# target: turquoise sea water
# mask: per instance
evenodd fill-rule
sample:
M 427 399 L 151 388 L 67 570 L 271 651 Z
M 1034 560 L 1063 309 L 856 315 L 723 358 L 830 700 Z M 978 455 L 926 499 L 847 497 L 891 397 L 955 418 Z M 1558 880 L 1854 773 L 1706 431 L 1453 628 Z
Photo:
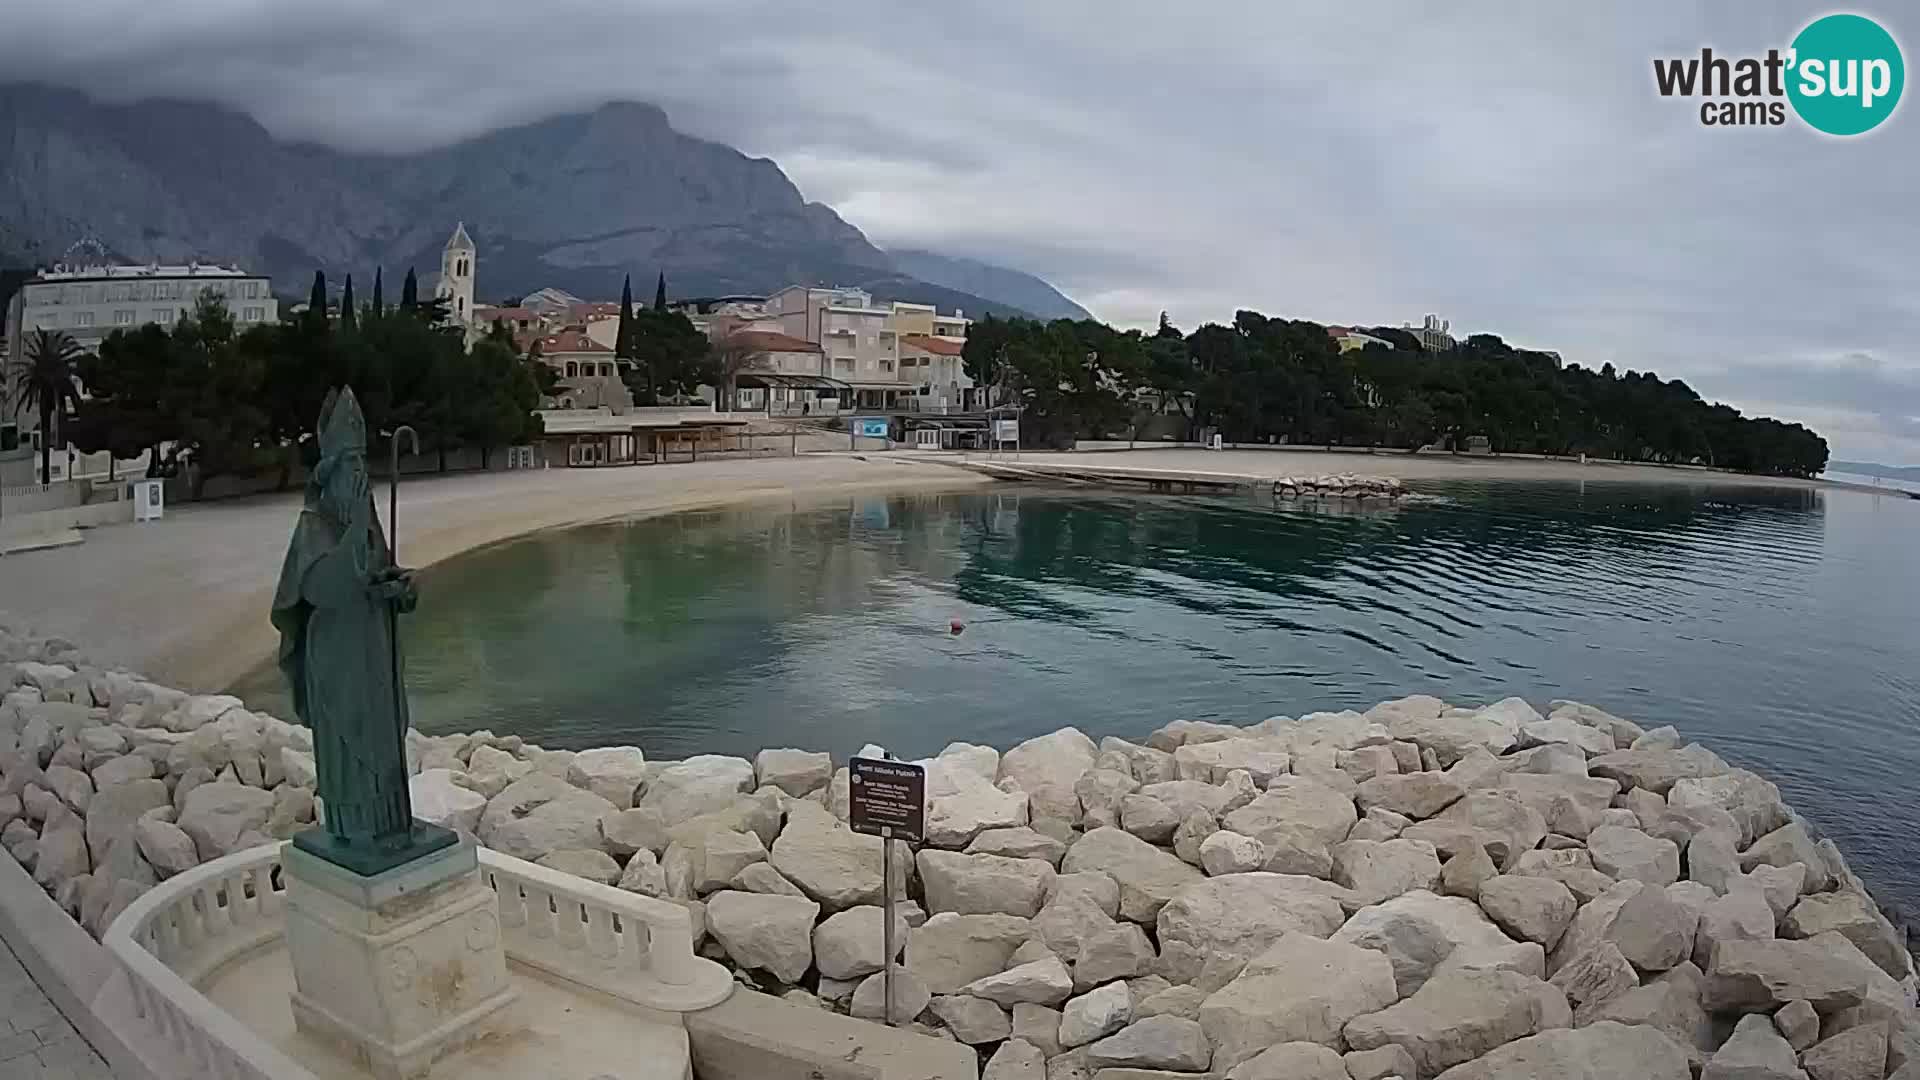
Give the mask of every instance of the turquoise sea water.
M 700 513 L 538 535 L 460 558 L 429 573 L 406 639 L 415 721 L 428 732 L 491 728 L 562 748 L 632 742 L 658 758 L 796 745 L 846 755 L 869 740 L 914 757 L 960 739 L 1004 746 L 1063 725 L 1134 738 L 1177 718 L 1243 723 L 1427 692 L 1464 704 L 1520 694 L 1541 707 L 1562 696 L 1598 705 L 1650 727 L 1667 723 L 1779 783 L 1790 801 L 1839 842 L 1885 900 L 1920 903 L 1920 835 L 1912 808 L 1920 787 L 1920 502 L 1855 492 L 1529 483 L 1420 485 L 1440 501 L 1395 509 L 1331 512 L 1252 498 L 1006 490 L 940 496 L 863 498 L 796 509 Z

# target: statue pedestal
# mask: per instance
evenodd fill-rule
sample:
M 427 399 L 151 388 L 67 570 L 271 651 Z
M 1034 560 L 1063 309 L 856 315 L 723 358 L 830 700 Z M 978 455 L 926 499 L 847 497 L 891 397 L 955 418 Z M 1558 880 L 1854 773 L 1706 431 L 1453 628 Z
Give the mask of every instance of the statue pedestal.
M 363 877 L 290 844 L 286 850 L 286 938 L 297 987 L 291 999 L 293 1018 L 301 1031 L 337 1046 L 384 1080 L 408 1080 L 425 1075 L 434 1061 L 481 1038 L 511 1029 L 515 992 L 509 984 L 495 894 L 480 878 L 474 842 L 465 840 L 381 873 Z

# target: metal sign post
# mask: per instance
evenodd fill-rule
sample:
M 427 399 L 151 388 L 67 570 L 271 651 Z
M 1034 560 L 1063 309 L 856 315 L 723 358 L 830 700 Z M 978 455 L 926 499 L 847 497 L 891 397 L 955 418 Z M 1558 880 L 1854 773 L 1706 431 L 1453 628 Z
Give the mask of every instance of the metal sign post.
M 894 957 L 893 926 L 895 915 L 895 902 L 891 868 L 892 829 L 883 825 L 880 832 L 883 843 L 883 979 L 883 1023 L 891 1027 L 894 1022 L 892 1008 L 894 1000 L 893 988 Z
M 883 983 L 885 1024 L 892 1025 L 895 903 L 892 863 L 892 844 L 896 839 L 914 843 L 923 842 L 925 829 L 925 767 L 893 760 L 855 757 L 849 761 L 849 827 L 857 833 L 879 836 L 883 842 Z

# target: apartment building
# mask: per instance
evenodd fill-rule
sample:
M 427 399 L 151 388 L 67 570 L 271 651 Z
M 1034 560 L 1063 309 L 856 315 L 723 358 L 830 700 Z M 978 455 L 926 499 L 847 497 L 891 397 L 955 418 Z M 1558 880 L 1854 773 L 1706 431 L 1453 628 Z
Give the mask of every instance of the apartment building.
M 899 378 L 899 334 L 893 323 L 893 308 L 878 306 L 864 289 L 792 286 L 773 293 L 764 304 L 765 319 L 778 326 L 779 332 L 820 346 L 825 358 L 825 376 L 848 386 L 853 407 L 861 409 L 900 409 L 909 392 Z
M 826 358 L 822 346 L 776 331 L 760 329 L 735 329 L 714 340 L 717 348 L 751 355 L 754 363 L 737 373 L 732 408 L 743 411 L 766 411 L 769 415 L 788 416 L 831 415 L 839 411 L 838 386 L 825 374 Z
M 902 381 L 914 388 L 905 408 L 909 411 L 942 414 L 971 411 L 985 406 L 972 379 L 966 374 L 963 357 L 964 342 L 950 337 L 915 334 L 902 336 L 900 367 Z
M 0 352 L 17 364 L 25 357 L 25 339 L 40 328 L 67 333 L 83 350 L 92 351 L 115 329 L 132 329 L 151 322 L 169 327 L 193 309 L 203 294 L 222 297 L 239 326 L 278 321 L 279 312 L 269 276 L 251 274 L 237 267 L 197 264 L 169 265 L 156 263 L 136 266 L 102 265 L 58 265 L 28 278 L 9 301 L 0 324 Z M 30 446 L 39 421 L 35 410 L 15 410 L 7 396 L 11 379 L 0 378 L 0 447 Z
M 1443 320 L 1435 314 L 1426 314 L 1420 327 L 1402 326 L 1418 339 L 1423 349 L 1430 351 L 1445 351 L 1453 348 L 1456 344 L 1456 339 L 1450 334 L 1450 320 Z
M 202 295 L 209 294 L 223 298 L 239 325 L 278 321 L 278 305 L 272 293 L 270 278 L 234 267 L 191 264 L 181 265 L 59 267 L 36 274 L 14 295 L 7 317 L 9 355 L 20 356 L 19 340 L 36 329 L 61 330 L 89 351 L 114 328 L 131 328 L 150 323 L 170 325 L 192 310 Z

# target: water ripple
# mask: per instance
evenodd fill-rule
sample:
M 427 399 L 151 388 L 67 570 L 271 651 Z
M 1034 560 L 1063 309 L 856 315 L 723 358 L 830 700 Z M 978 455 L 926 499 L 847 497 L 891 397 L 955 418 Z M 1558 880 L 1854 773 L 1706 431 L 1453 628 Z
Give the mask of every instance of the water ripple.
M 1405 693 L 1432 692 L 1464 704 L 1518 693 L 1537 703 L 1576 697 L 1653 726 L 1672 723 L 1735 763 L 1767 773 L 1887 897 L 1920 910 L 1920 834 L 1904 817 L 1920 788 L 1920 583 L 1910 553 L 1920 549 L 1920 504 L 1848 492 L 1461 483 L 1432 486 L 1418 505 L 1356 513 L 1257 499 L 1032 491 L 860 500 L 805 513 L 714 512 L 535 536 L 435 567 L 408 637 L 415 719 L 429 731 L 492 727 L 552 745 L 634 742 L 659 758 L 790 745 L 850 752 L 869 740 L 917 756 L 959 739 L 1003 745 L 1062 726 L 1135 737 L 1178 717 L 1247 723 L 1278 713 L 1359 707 Z

